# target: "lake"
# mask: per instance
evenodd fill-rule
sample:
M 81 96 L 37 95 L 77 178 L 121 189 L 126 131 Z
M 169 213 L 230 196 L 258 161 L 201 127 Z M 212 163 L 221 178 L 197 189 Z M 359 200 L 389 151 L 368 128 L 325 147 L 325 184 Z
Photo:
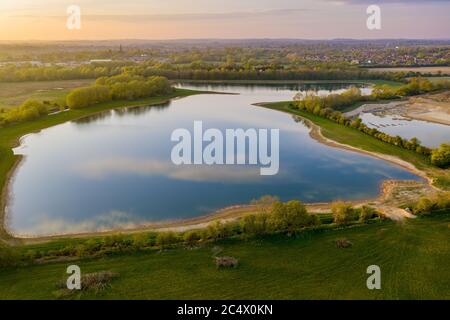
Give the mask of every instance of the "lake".
M 378 130 L 393 136 L 399 135 L 403 138 L 410 139 L 414 137 L 418 138 L 421 141 L 422 145 L 432 148 L 436 148 L 442 143 L 450 143 L 450 126 L 447 125 L 412 119 L 410 119 L 397 115 L 380 115 L 368 112 L 370 113 L 361 113 L 359 116 L 364 123 L 369 127 L 378 129 Z
M 299 199 L 305 202 L 318 202 L 339 199 L 363 199 L 377 196 L 382 181 L 386 179 L 420 179 L 410 172 L 384 161 L 360 154 L 325 146 L 312 139 L 305 124 L 288 114 L 251 105 L 258 102 L 289 100 L 300 90 L 315 90 L 322 94 L 344 90 L 349 85 L 222 85 L 178 84 L 179 87 L 237 93 L 239 94 L 202 94 L 174 100 L 169 103 L 157 106 L 136 108 L 123 108 L 105 112 L 77 121 L 68 122 L 24 137 L 14 153 L 26 156 L 17 169 L 9 187 L 10 197 L 7 210 L 9 230 L 18 235 L 31 236 L 132 228 L 149 222 L 197 217 L 234 204 L 244 204 L 263 195 L 278 195 L 282 200 Z M 233 128 L 280 129 L 280 165 L 278 175 L 261 176 L 258 165 L 174 165 L 170 157 L 174 143 L 170 138 L 174 129 L 183 128 L 191 130 L 195 120 L 202 120 L 204 128 Z

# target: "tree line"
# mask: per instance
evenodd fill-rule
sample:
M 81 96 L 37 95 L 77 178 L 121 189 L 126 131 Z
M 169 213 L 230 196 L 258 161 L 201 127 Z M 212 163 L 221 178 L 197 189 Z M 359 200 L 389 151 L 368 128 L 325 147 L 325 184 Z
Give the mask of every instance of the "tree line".
M 83 108 L 100 103 L 115 100 L 133 100 L 167 94 L 174 91 L 166 77 L 154 76 L 147 78 L 125 74 L 121 74 L 116 76 L 98 78 L 94 86 L 74 89 L 67 96 L 66 101 L 69 108 L 74 109 Z
M 174 90 L 167 79 L 159 76 L 155 76 L 147 78 L 140 76 L 134 76 L 125 74 L 108 77 L 101 77 L 96 81 L 95 85 L 74 89 L 68 94 L 64 106 L 46 101 L 42 102 L 32 99 L 27 100 L 19 106 L 8 109 L 0 109 L 0 127 L 26 121 L 33 120 L 50 112 L 59 110 L 63 110 L 67 107 L 73 109 L 85 108 L 100 103 L 115 100 L 132 100 L 168 94 Z
M 295 98 L 295 101 L 289 105 L 291 108 L 309 112 L 328 119 L 342 125 L 356 129 L 379 140 L 429 157 L 432 164 L 444 168 L 450 166 L 450 158 L 449 145 L 445 144 L 434 150 L 421 145 L 420 141 L 416 138 L 409 139 L 404 139 L 399 136 L 392 136 L 376 129 L 368 127 L 359 117 L 352 119 L 346 117 L 339 111 L 358 102 L 373 101 L 396 98 L 420 94 L 450 88 L 450 82 L 448 81 L 433 83 L 426 79 L 418 78 L 412 78 L 410 82 L 397 88 L 386 86 L 376 87 L 370 96 L 363 96 L 358 88 L 352 88 L 340 94 L 332 94 L 324 97 L 318 96 L 312 92 L 308 92 L 304 95 L 299 93 Z

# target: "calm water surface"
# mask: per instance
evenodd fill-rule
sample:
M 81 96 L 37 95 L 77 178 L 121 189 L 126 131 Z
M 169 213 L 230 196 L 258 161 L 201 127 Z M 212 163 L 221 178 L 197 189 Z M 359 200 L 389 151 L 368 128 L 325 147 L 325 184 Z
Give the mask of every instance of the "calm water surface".
M 341 90 L 343 86 L 307 87 L 290 86 L 198 85 L 179 85 L 186 87 L 239 93 L 239 95 L 198 95 L 172 101 L 168 104 L 152 107 L 118 109 L 83 119 L 62 124 L 25 137 L 15 153 L 25 155 L 25 159 L 18 168 L 10 188 L 11 199 L 8 209 L 9 227 L 13 232 L 23 235 L 39 235 L 133 227 L 147 222 L 194 217 L 231 205 L 244 203 L 266 194 L 278 195 L 283 200 L 298 198 L 306 202 L 325 201 L 341 198 L 358 199 L 376 196 L 383 179 L 419 179 L 413 174 L 383 161 L 355 153 L 332 148 L 318 143 L 310 138 L 308 128 L 288 114 L 253 106 L 255 102 L 289 100 L 298 90 L 319 89 L 322 95 L 334 90 Z M 259 166 L 216 165 L 212 166 L 174 166 L 170 159 L 171 150 L 175 143 L 170 141 L 172 130 L 179 128 L 192 129 L 194 120 L 202 120 L 204 128 L 280 128 L 280 170 L 276 176 L 259 176 Z
M 433 148 L 437 147 L 442 143 L 450 143 L 450 126 L 442 124 L 440 124 L 424 121 L 408 119 L 397 115 L 378 115 L 371 113 L 363 113 L 359 116 L 368 127 L 376 128 L 381 131 L 394 136 L 398 135 L 403 138 L 410 139 L 414 137 L 418 138 L 422 143 L 425 146 Z

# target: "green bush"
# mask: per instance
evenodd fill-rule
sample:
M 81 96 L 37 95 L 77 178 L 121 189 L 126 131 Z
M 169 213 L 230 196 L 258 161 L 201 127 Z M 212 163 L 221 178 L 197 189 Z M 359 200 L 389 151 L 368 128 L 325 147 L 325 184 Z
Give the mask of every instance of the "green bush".
M 423 215 L 430 214 L 433 210 L 435 206 L 435 203 L 429 199 L 425 197 L 422 197 L 415 206 L 413 212 L 417 215 Z
M 450 164 L 450 144 L 441 144 L 438 148 L 433 150 L 431 156 L 431 163 L 435 165 L 442 168 L 447 168 Z
M 332 204 L 332 213 L 334 218 L 334 222 L 338 224 L 346 224 L 354 220 L 355 220 L 355 211 L 351 203 L 347 203 L 342 201 L 337 201 Z
M 379 215 L 376 209 L 373 208 L 368 206 L 362 206 L 359 213 L 359 221 L 361 222 L 365 222 L 378 216 L 380 216 Z
M 166 248 L 179 242 L 180 241 L 176 233 L 175 233 L 171 231 L 166 231 L 168 232 L 159 232 L 156 238 L 156 245 L 160 247 L 161 248 Z
M 201 238 L 201 236 L 198 231 L 194 230 L 190 231 L 188 231 L 183 234 L 183 239 L 185 243 L 189 246 L 193 246 L 198 243 L 198 242 Z
M 18 265 L 20 262 L 20 255 L 12 248 L 8 246 L 0 244 L 0 267 L 9 267 Z
M 286 232 L 290 235 L 298 229 L 319 224 L 320 220 L 315 216 L 309 215 L 304 205 L 300 201 L 292 200 L 285 203 L 279 202 L 280 201 L 274 203 L 269 218 L 270 223 L 273 229 L 277 231 L 282 231 Z
M 249 235 L 261 235 L 268 234 L 270 231 L 269 219 L 269 215 L 265 213 L 261 213 L 259 214 L 253 214 L 247 215 L 242 218 L 240 222 L 241 224 L 241 228 L 243 233 Z

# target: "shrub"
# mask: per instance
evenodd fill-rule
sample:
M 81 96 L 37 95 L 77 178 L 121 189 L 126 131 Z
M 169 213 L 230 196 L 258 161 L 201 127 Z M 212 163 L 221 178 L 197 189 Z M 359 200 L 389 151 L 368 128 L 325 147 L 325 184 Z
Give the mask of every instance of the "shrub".
M 431 212 L 434 208 L 434 203 L 429 199 L 425 197 L 422 197 L 415 206 L 413 212 L 417 215 L 421 215 L 430 214 Z
M 158 245 L 161 249 L 166 248 L 179 242 L 179 240 L 177 236 L 174 232 L 170 231 L 166 231 L 168 232 L 161 232 L 157 234 L 156 241 L 156 245 Z
M 211 223 L 207 226 L 205 237 L 206 235 L 207 239 L 210 239 L 215 241 L 217 240 L 232 236 L 235 232 L 234 231 L 235 224 L 233 223 L 223 223 L 220 221 L 216 221 Z
M 450 193 L 448 192 L 438 194 L 435 198 L 435 202 L 438 209 L 449 209 L 450 207 Z
M 201 238 L 201 235 L 197 232 L 199 231 L 191 230 L 193 231 L 188 231 L 183 234 L 183 239 L 186 244 L 190 246 L 192 246 L 196 244 Z
M 66 102 L 69 108 L 74 109 L 83 108 L 99 103 L 109 101 L 111 100 L 111 93 L 108 87 L 97 85 L 88 87 L 73 89 L 66 97 Z
M 19 264 L 20 260 L 20 256 L 11 247 L 0 244 L 0 267 L 6 267 L 15 266 Z
M 378 212 L 373 208 L 368 206 L 362 206 L 362 208 L 360 210 L 359 217 L 359 221 L 361 222 L 365 222 L 378 216 Z
M 355 219 L 355 211 L 351 203 L 347 203 L 342 201 L 337 201 L 332 204 L 332 213 L 334 218 L 334 222 L 338 224 L 345 224 Z
M 261 213 L 259 214 L 252 214 L 244 216 L 241 220 L 241 228 L 243 233 L 249 235 L 263 235 L 269 233 L 270 229 L 268 219 L 269 218 L 268 214 Z
M 335 241 L 336 246 L 339 248 L 348 248 L 352 246 L 352 244 L 349 240 L 344 238 L 345 239 L 339 239 Z
M 435 165 L 442 168 L 446 168 L 446 167 L 450 166 L 450 144 L 441 144 L 438 148 L 433 150 L 431 156 L 431 163 Z
M 133 240 L 133 246 L 138 249 L 144 248 L 149 246 L 151 245 L 148 233 L 136 233 L 138 234 L 134 234 L 132 238 Z
M 272 210 L 269 216 L 269 221 L 273 230 L 278 231 L 286 231 L 290 235 L 295 231 L 301 228 L 320 224 L 320 220 L 317 216 L 309 214 L 304 205 L 300 201 L 292 200 L 285 203 L 279 202 L 274 202 Z
M 68 297 L 79 292 L 92 291 L 96 294 L 108 288 L 109 288 L 111 281 L 119 276 L 119 274 L 113 272 L 107 271 L 95 272 L 97 273 L 83 274 L 81 277 L 81 290 L 71 290 L 67 289 L 67 285 L 66 280 L 62 280 L 56 284 L 59 289 L 61 289 L 57 292 L 57 296 L 61 298 Z
M 239 264 L 238 260 L 236 259 L 237 258 L 224 256 L 225 257 L 215 257 L 215 261 L 216 265 L 217 268 L 226 267 L 231 267 L 236 268 Z

